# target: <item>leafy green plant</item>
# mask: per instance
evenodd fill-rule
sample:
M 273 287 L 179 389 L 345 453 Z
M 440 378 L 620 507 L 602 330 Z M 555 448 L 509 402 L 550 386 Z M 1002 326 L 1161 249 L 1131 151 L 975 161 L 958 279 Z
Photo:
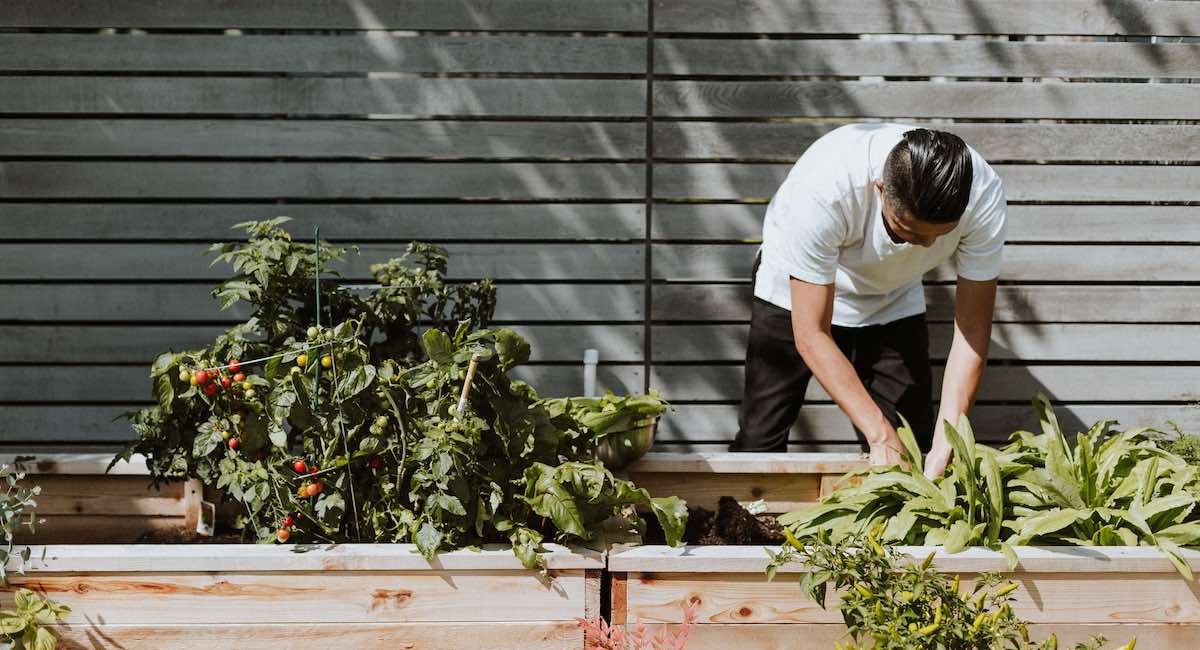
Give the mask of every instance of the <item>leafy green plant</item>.
M 651 389 L 648 394 L 616 396 L 611 391 L 601 398 L 585 397 L 556 398 L 543 401 L 553 413 L 567 414 L 588 431 L 598 440 L 611 433 L 619 433 L 635 428 L 642 422 L 660 416 L 669 406 L 655 389 Z
M 232 289 L 257 306 L 250 320 L 223 335 L 209 348 L 160 355 L 150 370 L 159 404 L 131 416 L 138 438 L 119 458 L 143 452 L 155 478 L 197 477 L 221 489 L 242 511 L 235 525 L 257 541 L 412 542 L 428 557 L 439 550 L 507 540 L 526 567 L 540 566 L 537 552 L 543 540 L 598 545 L 638 538 L 645 526 L 636 509 L 650 509 L 675 545 L 681 537 L 687 509 L 679 499 L 657 499 L 607 471 L 594 457 L 596 436 L 564 410 L 551 410 L 530 385 L 510 378 L 507 373 L 530 358 L 529 344 L 510 329 L 475 329 L 495 308 L 490 283 L 448 287 L 444 283 L 445 251 L 416 243 L 409 248 L 419 266 L 406 257 L 373 267 L 383 288 L 363 300 L 329 296 L 337 314 L 352 314 L 328 329 L 310 325 L 304 313 L 304 283 L 293 282 L 293 272 L 317 270 L 296 247 L 274 221 L 250 225 L 251 243 L 218 249 L 239 270 L 238 284 L 224 283 L 214 294 L 219 298 Z M 263 364 L 236 361 L 250 356 L 267 358 Z M 287 326 L 259 324 L 268 318 L 280 318 Z M 337 260 L 341 250 L 321 254 Z
M 61 622 L 71 611 L 69 607 L 46 598 L 28 589 L 19 589 L 13 594 L 16 609 L 0 611 L 0 634 L 5 640 L 1 647 L 14 650 L 52 650 L 57 647 L 57 636 L 45 626 Z
M 788 542 L 771 555 L 766 574 L 773 581 L 779 568 L 791 562 L 801 562 L 811 569 L 800 576 L 800 588 L 824 608 L 830 583 L 840 592 L 837 604 L 847 628 L 848 642 L 835 642 L 838 649 L 874 648 L 878 650 L 938 649 L 959 650 L 1009 648 L 1024 650 L 1058 648 L 1054 635 L 1039 644 L 1030 640 L 1026 623 L 1016 616 L 1011 606 L 1018 583 L 1005 583 L 997 573 L 980 574 L 971 588 L 963 589 L 958 576 L 950 579 L 932 567 L 935 552 L 917 563 L 898 553 L 888 540 L 881 540 L 882 528 L 878 527 L 866 534 L 856 533 L 834 540 L 828 529 L 801 541 L 788 532 Z M 1090 642 L 1076 645 L 1077 650 L 1099 649 L 1106 640 L 1095 636 Z M 1132 641 L 1125 650 L 1132 650 Z
M 922 476 L 920 454 L 907 427 L 899 431 L 910 456 L 909 468 L 885 467 L 859 473 L 860 483 L 847 485 L 831 494 L 817 506 L 783 516 L 778 521 L 800 538 L 826 531 L 836 541 L 882 525 L 882 540 L 910 544 L 943 545 L 951 553 L 976 544 L 1003 551 L 1013 566 L 1017 561 L 1011 547 L 1024 544 L 1153 546 L 1161 550 L 1189 581 L 1192 574 L 1179 554 L 1179 547 L 1200 544 L 1200 511 L 1196 507 L 1200 486 L 1200 471 L 1155 443 L 1156 432 L 1149 429 L 1113 430 L 1114 421 L 1102 421 L 1077 436 L 1073 446 L 1068 443 L 1046 398 L 1040 394 L 1034 401 L 1043 433 L 1015 432 L 1009 444 L 999 449 L 976 444 L 965 416 L 956 428 L 947 423 L 946 433 L 956 453 L 945 475 L 931 482 Z
M 25 475 L 19 466 L 7 465 L 0 465 L 0 476 L 3 480 L 5 489 L 0 495 L 0 529 L 3 533 L 4 541 L 0 551 L 0 581 L 7 585 L 9 564 L 15 558 L 19 560 L 18 570 L 23 570 L 30 560 L 30 549 L 24 546 L 14 556 L 14 546 L 15 536 L 21 527 L 28 527 L 31 532 L 35 531 L 36 520 L 32 511 L 37 505 L 36 498 L 40 493 L 40 486 L 28 486 L 23 483 Z

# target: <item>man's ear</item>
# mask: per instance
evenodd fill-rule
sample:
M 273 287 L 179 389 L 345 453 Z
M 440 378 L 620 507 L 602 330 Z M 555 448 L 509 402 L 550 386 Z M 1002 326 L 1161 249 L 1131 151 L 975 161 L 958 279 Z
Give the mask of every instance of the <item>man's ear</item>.
M 874 182 L 877 189 L 882 192 L 884 189 L 884 184 L 882 180 L 883 179 L 876 179 Z

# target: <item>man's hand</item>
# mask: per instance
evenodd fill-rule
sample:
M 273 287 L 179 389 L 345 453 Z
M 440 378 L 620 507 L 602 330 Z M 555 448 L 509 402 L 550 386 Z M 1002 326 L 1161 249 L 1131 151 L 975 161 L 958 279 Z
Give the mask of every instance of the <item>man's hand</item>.
M 952 450 L 947 447 L 939 448 L 935 447 L 926 455 L 923 464 L 925 477 L 932 480 L 942 476 L 952 457 Z
M 901 451 L 896 447 L 886 442 L 870 444 L 870 465 L 875 466 L 903 465 L 903 457 Z

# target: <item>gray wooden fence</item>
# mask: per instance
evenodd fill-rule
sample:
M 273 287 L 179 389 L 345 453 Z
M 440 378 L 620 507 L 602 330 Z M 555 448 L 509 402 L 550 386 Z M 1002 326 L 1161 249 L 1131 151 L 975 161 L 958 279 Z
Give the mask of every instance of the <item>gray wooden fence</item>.
M 747 277 L 766 201 L 807 143 L 848 120 L 897 120 L 955 130 L 997 165 L 1010 199 L 1011 226 L 989 370 L 975 412 L 976 427 L 991 436 L 1032 424 L 1027 400 L 1038 389 L 1048 393 L 1075 426 L 1109 415 L 1131 425 L 1174 421 L 1200 430 L 1200 246 L 1200 85 L 1200 44 L 1200 3 L 1099 0 L 894 1 L 890 0 L 425 0 L 117 1 L 13 0 L 0 8 L 0 444 L 112 444 L 132 435 L 113 415 L 149 402 L 147 363 L 161 350 L 204 342 L 239 314 L 218 313 L 206 293 L 225 272 L 199 255 L 208 242 L 232 237 L 235 222 L 288 214 L 298 234 L 319 223 L 326 238 L 362 244 L 363 255 L 346 270 L 355 279 L 413 239 L 441 242 L 451 249 L 454 278 L 494 277 L 500 285 L 500 319 L 531 337 L 536 361 L 526 374 L 546 394 L 578 392 L 583 348 L 601 350 L 601 383 L 619 392 L 657 387 L 678 406 L 661 431 L 663 445 L 720 448 L 735 432 L 749 300 Z M 832 447 L 854 440 L 847 422 L 815 383 L 794 438 L 798 448 Z M 943 268 L 926 281 L 936 358 L 944 359 L 951 331 L 953 271 Z

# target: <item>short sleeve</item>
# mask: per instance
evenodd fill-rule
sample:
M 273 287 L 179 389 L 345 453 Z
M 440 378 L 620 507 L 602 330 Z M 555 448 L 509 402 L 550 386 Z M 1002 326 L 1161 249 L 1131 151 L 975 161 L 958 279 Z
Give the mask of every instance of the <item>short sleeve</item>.
M 848 228 L 845 219 L 840 217 L 836 207 L 816 193 L 801 187 L 791 187 L 787 192 L 777 193 L 769 206 L 764 224 L 763 263 L 781 273 L 815 284 L 832 284 L 835 280 L 839 256 Z
M 1007 208 L 1005 194 L 1000 180 L 997 175 L 983 190 L 972 216 L 972 228 L 960 240 L 954 256 L 958 275 L 966 279 L 976 281 L 986 281 L 998 278 L 1001 272 L 1003 247 L 1006 239 L 1007 225 Z

